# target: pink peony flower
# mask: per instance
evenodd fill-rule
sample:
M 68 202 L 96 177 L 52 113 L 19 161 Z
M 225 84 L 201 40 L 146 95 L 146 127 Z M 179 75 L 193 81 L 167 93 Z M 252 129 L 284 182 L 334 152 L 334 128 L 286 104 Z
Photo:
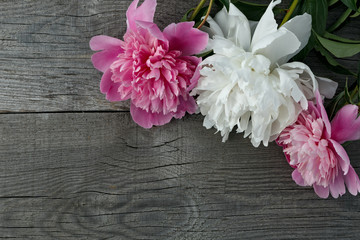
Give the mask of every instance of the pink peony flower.
M 323 198 L 327 198 L 330 192 L 335 199 L 346 192 L 345 183 L 348 190 L 352 195 L 356 195 L 360 190 L 360 180 L 350 163 L 349 157 L 341 144 L 347 141 L 360 139 L 360 118 L 357 118 L 359 108 L 355 105 L 347 105 L 340 109 L 330 124 L 319 93 L 317 91 L 316 95 L 317 103 L 309 102 L 308 110 L 302 112 L 295 123 L 284 130 L 277 139 L 277 143 L 284 148 L 285 155 L 290 165 L 295 169 L 292 174 L 293 179 L 299 186 L 313 186 L 314 190 L 319 197 Z
M 195 112 L 197 107 L 193 97 L 189 96 L 189 92 L 199 79 L 198 66 L 202 59 L 192 56 L 205 49 L 208 39 L 208 35 L 193 27 L 194 22 L 184 22 L 176 24 L 171 24 L 161 32 L 153 20 L 157 0 L 145 0 L 141 6 L 137 7 L 139 0 L 134 0 L 127 10 L 127 31 L 124 36 L 124 41 L 107 36 L 96 36 L 91 39 L 90 44 L 91 49 L 98 52 L 92 56 L 93 66 L 104 73 L 101 80 L 100 89 L 109 101 L 120 101 L 131 99 L 131 106 L 130 111 L 134 121 L 144 128 L 150 128 L 154 125 L 162 125 L 168 123 L 173 117 L 180 118 L 187 112 L 191 114 Z

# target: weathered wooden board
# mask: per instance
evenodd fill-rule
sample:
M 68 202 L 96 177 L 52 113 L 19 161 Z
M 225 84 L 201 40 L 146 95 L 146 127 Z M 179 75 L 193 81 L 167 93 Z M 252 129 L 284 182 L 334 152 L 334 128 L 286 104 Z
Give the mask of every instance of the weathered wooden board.
M 221 137 L 202 127 L 200 116 L 187 117 L 183 120 L 176 120 L 165 126 L 146 130 L 135 125 L 128 113 L 78 113 L 54 114 L 0 114 L 0 190 L 0 238 L 41 239 L 254 239 L 302 239 L 306 238 L 323 239 L 357 239 L 360 233 L 360 199 L 347 194 L 337 200 L 331 199 L 323 200 L 318 198 L 312 189 L 299 187 L 291 180 L 291 168 L 283 157 L 281 149 L 273 144 L 269 147 L 253 148 L 241 134 L 233 134 L 227 143 L 221 143 Z M 348 148 L 354 169 L 360 172 L 360 147 L 357 143 Z
M 0 1 L 0 111 L 21 112 L 27 112 L 87 110 L 119 110 L 128 109 L 128 103 L 108 103 L 99 90 L 101 73 L 94 69 L 90 59 L 92 52 L 89 47 L 89 41 L 92 36 L 104 34 L 121 38 L 126 29 L 126 22 L 125 11 L 132 1 L 128 0 L 89 1 L 85 0 L 56 1 L 50 0 L 35 1 L 9 0 L 10 1 Z M 155 17 L 160 26 L 179 20 L 184 12 L 192 6 L 192 1 L 185 1 L 177 5 L 173 3 L 177 1 L 159 1 L 159 10 Z
M 63 111 L 128 110 L 128 102 L 108 103 L 99 90 L 99 85 L 101 73 L 94 69 L 90 60 L 92 52 L 87 44 L 92 36 L 103 34 L 121 38 L 126 29 L 126 22 L 125 11 L 132 0 L 37 0 L 1 0 L 0 5 L 0 112 L 40 112 Z M 155 21 L 162 28 L 173 22 L 177 22 L 188 9 L 195 6 L 196 1 L 159 0 Z M 329 71 L 317 60 L 311 55 L 306 62 L 311 66 L 316 75 L 332 78 L 343 83 L 344 78 Z M 342 31 L 346 37 L 359 38 L 360 18 L 351 21 Z M 356 70 L 356 61 L 350 59 L 342 62 L 352 70 Z M 330 18 L 335 19 L 344 9 L 340 8 L 339 11 L 332 11 Z M 290 0 L 285 0 L 283 6 L 287 6 Z M 270 2 L 266 0 L 256 0 L 255 2 Z
M 101 74 L 93 68 L 90 59 L 92 53 L 88 46 L 89 39 L 95 35 L 104 34 L 121 38 L 125 31 L 125 11 L 132 0 L 0 0 L 0 113 L 0 163 L 0 239 L 228 239 L 358 239 L 360 220 L 360 199 L 347 194 L 339 199 L 320 200 L 311 189 L 298 187 L 291 179 L 291 170 L 283 156 L 281 149 L 273 144 L 267 148 L 262 147 L 254 149 L 247 139 L 243 139 L 241 134 L 233 134 L 227 143 L 223 144 L 219 135 L 213 135 L 214 131 L 202 128 L 202 116 L 188 116 L 182 120 L 176 120 L 165 126 L 146 130 L 134 125 L 128 112 L 103 113 L 99 111 L 128 111 L 128 103 L 108 103 L 98 89 Z M 159 0 L 155 21 L 161 28 L 181 18 L 185 11 L 195 5 L 195 1 Z M 316 74 L 343 82 L 345 77 L 329 72 L 312 54 L 306 61 Z M 360 23 L 358 18 L 352 20 L 340 32 L 344 37 L 359 38 Z M 355 170 L 360 174 L 360 144 L 356 143 L 347 148 Z M 342 62 L 353 70 L 357 67 L 358 56 Z M 344 9 L 340 8 L 329 15 L 334 21 Z M 87 113 L 71 113 L 74 111 L 92 111 Z M 40 113 L 56 111 L 69 113 Z M 266 0 L 257 0 L 253 2 L 270 2 Z

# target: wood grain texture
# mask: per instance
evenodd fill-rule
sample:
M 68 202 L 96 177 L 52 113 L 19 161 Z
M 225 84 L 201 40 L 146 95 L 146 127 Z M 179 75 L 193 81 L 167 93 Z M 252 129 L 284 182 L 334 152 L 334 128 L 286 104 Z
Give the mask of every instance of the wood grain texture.
M 253 148 L 250 143 L 239 134 L 233 134 L 227 143 L 222 144 L 220 135 L 202 127 L 200 115 L 174 121 L 167 125 L 149 130 L 142 129 L 133 123 L 128 113 L 70 113 L 66 114 L 0 114 L 1 131 L 0 152 L 0 179 L 0 236 L 4 238 L 37 239 L 246 239 L 302 239 L 306 238 L 321 239 L 355 239 L 360 233 L 360 199 L 347 194 L 339 199 L 320 200 L 312 189 L 299 187 L 291 180 L 291 169 L 284 158 L 281 149 L 273 144 L 269 147 Z M 359 144 L 348 148 L 355 170 L 360 173 Z
M 0 7 L 0 112 L 41 112 L 64 111 L 89 111 L 128 110 L 129 104 L 125 102 L 109 103 L 99 91 L 99 84 L 101 77 L 101 73 L 93 68 L 90 58 L 93 52 L 89 48 L 88 43 L 92 36 L 104 34 L 115 37 L 121 38 L 126 29 L 125 11 L 132 0 L 37 0 L 1 0 Z M 173 22 L 177 22 L 187 10 L 196 4 L 192 1 L 163 0 L 158 2 L 158 6 L 154 21 L 162 28 Z M 345 78 L 330 71 L 312 55 L 305 62 L 313 68 L 314 73 L 320 76 L 332 78 L 343 83 Z M 360 29 L 359 19 L 354 19 L 340 32 L 349 37 L 358 38 Z M 342 63 L 354 71 L 357 65 L 358 55 L 354 58 L 342 61 Z M 332 11 L 329 19 L 334 19 L 344 11 L 340 7 L 339 11 Z M 283 1 L 283 6 L 287 6 L 290 0 Z M 269 2 L 265 0 L 257 0 L 256 2 Z
M 212 239 L 358 239 L 360 232 L 360 199 L 347 194 L 339 199 L 320 200 L 312 189 L 299 187 L 291 179 L 291 169 L 283 156 L 281 149 L 274 144 L 268 147 L 253 148 L 248 139 L 243 139 L 241 134 L 232 134 L 228 142 L 223 145 L 220 135 L 202 127 L 203 117 L 198 115 L 188 116 L 181 120 L 175 120 L 167 125 L 146 130 L 134 124 L 128 112 L 128 103 L 109 103 L 99 91 L 100 73 L 92 67 L 88 42 L 92 36 L 102 34 L 121 38 L 125 31 L 125 11 L 132 0 L 0 0 L 0 113 L 0 183 L 0 239 Z M 159 0 L 155 21 L 162 28 L 172 22 L 178 21 L 186 10 L 194 6 L 194 0 Z M 319 62 L 313 53 L 305 61 L 317 75 L 329 77 L 342 82 L 346 79 L 331 72 Z M 359 38 L 360 24 L 359 19 L 353 19 L 338 33 L 351 38 Z M 360 144 L 356 143 L 347 147 L 354 169 L 360 174 Z M 359 55 L 341 62 L 355 71 Z M 330 19 L 336 19 L 344 9 L 330 13 Z M 287 5 L 291 0 L 285 0 L 283 6 Z M 255 0 L 263 3 L 268 0 Z
M 121 38 L 126 29 L 126 21 L 125 12 L 132 0 L 107 0 L 103 1 L 97 0 L 43 0 L 35 1 L 11 0 L 7 1 L 1 0 L 0 7 L 0 111 L 15 112 L 74 111 L 105 110 L 128 110 L 128 102 L 112 103 L 108 102 L 98 89 L 102 73 L 93 68 L 90 58 L 93 52 L 89 49 L 89 41 L 92 36 L 104 34 L 115 37 Z M 179 21 L 185 11 L 193 6 L 191 1 L 183 1 L 177 6 L 174 1 L 159 1 L 155 20 L 161 28 L 172 22 Z

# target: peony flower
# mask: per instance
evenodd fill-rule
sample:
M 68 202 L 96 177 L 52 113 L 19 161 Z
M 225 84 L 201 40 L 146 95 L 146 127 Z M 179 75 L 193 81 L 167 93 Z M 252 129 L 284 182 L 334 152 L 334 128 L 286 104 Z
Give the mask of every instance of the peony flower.
M 139 0 L 134 0 L 127 10 L 127 31 L 124 36 L 124 41 L 107 36 L 96 36 L 91 39 L 90 44 L 91 50 L 100 51 L 92 56 L 93 66 L 104 73 L 101 80 L 100 89 L 109 101 L 121 101 L 131 99 L 130 111 L 134 121 L 144 128 L 149 128 L 155 125 L 162 125 L 169 122 L 173 117 L 180 118 L 184 116 L 185 112 L 194 113 L 197 107 L 194 98 L 189 96 L 190 86 L 196 84 L 199 76 L 197 67 L 201 59 L 191 55 L 198 53 L 206 47 L 209 35 L 193 27 L 194 22 L 186 22 L 175 24 L 171 24 L 161 32 L 153 20 L 157 0 L 145 0 L 141 6 L 137 7 Z
M 215 127 L 223 137 L 223 141 L 227 140 L 229 134 L 236 125 L 238 132 L 245 132 L 244 137 L 250 136 L 252 144 L 257 147 L 262 142 L 266 147 L 269 141 L 275 140 L 282 130 L 287 126 L 295 122 L 299 113 L 308 107 L 307 99 L 315 97 L 313 92 L 319 87 L 315 77 L 308 66 L 299 62 L 285 63 L 295 55 L 307 44 L 311 30 L 311 17 L 308 13 L 295 17 L 279 28 L 274 18 L 272 8 L 282 1 L 271 2 L 259 23 L 249 22 L 243 13 L 230 3 L 229 13 L 224 7 L 213 19 L 209 17 L 210 28 L 205 29 L 213 38 L 209 40 L 208 49 L 213 49 L 214 55 L 207 58 L 201 63 L 201 75 L 197 87 L 193 89 L 192 95 L 198 94 L 197 103 L 201 112 L 205 117 L 203 125 L 207 128 Z M 321 80 L 326 89 L 323 93 L 328 97 L 332 97 L 338 84 L 326 79 Z
M 317 100 L 316 106 L 311 102 L 309 102 L 309 109 L 301 112 L 296 122 L 283 130 L 276 142 L 284 148 L 285 155 L 290 165 L 295 168 L 292 174 L 293 179 L 299 186 L 312 186 L 319 197 L 323 198 L 327 198 L 330 192 L 333 197 L 337 198 L 345 193 L 345 183 L 348 190 L 352 195 L 356 195 L 360 190 L 360 180 L 350 163 L 349 157 L 341 144 L 347 141 L 356 140 L 360 140 L 360 118 L 357 118 L 359 108 L 355 105 L 347 105 L 340 109 L 330 124 L 319 93 L 317 92 L 316 98 Z

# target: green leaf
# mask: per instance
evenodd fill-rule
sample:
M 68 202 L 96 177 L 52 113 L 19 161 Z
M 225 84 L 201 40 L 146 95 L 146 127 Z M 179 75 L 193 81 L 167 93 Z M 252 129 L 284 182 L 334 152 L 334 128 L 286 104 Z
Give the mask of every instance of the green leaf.
M 357 0 L 341 0 L 341 2 L 349 8 L 354 11 L 357 11 L 358 8 L 356 4 Z
M 296 61 L 303 61 L 305 58 L 314 47 L 316 42 L 316 36 L 315 38 L 314 33 L 311 33 L 311 35 L 307 44 L 297 55 L 293 57 L 293 60 Z
M 333 120 L 332 119 L 337 111 L 338 110 L 345 104 L 344 97 L 345 94 L 343 90 L 342 92 L 338 94 L 338 95 L 334 97 L 330 103 L 326 108 L 327 112 L 330 113 L 329 116 L 329 120 Z
M 360 60 L 359 63 L 357 75 L 357 82 L 358 96 L 358 100 L 360 103 Z
M 349 92 L 348 83 L 348 79 L 346 79 L 344 91 L 345 95 L 345 99 L 347 103 L 352 104 L 353 104 L 352 98 L 350 93 Z
M 194 22 L 195 20 L 195 24 L 194 27 L 196 27 L 202 22 L 201 18 L 206 15 L 207 9 L 208 11 L 208 6 L 202 8 L 201 9 L 198 13 L 193 20 Z
M 199 57 L 204 58 L 209 56 L 213 54 L 213 50 L 209 50 L 209 51 L 202 53 L 196 55 L 196 57 Z
M 184 22 L 189 21 L 188 16 L 190 13 L 191 12 L 195 10 L 195 8 L 191 8 L 191 9 L 187 11 L 183 17 L 181 18 L 180 22 Z
M 290 17 L 290 19 L 298 15 L 300 15 L 304 13 L 305 13 L 304 6 L 304 1 L 299 1 L 294 10 L 294 11 Z
M 358 17 L 360 14 L 360 6 L 357 11 L 357 12 L 350 16 L 352 18 Z
M 257 21 L 259 21 L 262 16 L 266 10 L 268 6 L 267 4 L 257 4 L 239 0 L 232 0 L 231 2 L 242 12 L 243 12 L 246 17 L 250 20 Z M 280 13 L 286 11 L 283 9 L 275 7 L 273 10 L 275 14 L 276 15 Z
M 344 21 L 348 18 L 352 11 L 349 7 L 337 20 L 334 24 L 327 29 L 328 32 L 331 32 L 338 28 Z
M 323 47 L 325 48 L 334 55 L 334 56 L 339 58 L 350 57 L 360 52 L 360 44 L 350 43 L 346 43 L 338 42 L 321 37 L 318 35 L 317 34 L 317 38 Z
M 325 32 L 325 33 L 323 37 L 333 40 L 340 42 L 347 43 L 360 43 L 360 40 L 355 40 L 344 38 L 328 32 Z
M 229 10 L 230 0 L 216 0 L 216 2 L 215 3 L 221 7 L 225 6 L 227 10 Z
M 328 0 L 328 6 L 331 6 L 338 2 L 340 0 Z
M 324 47 L 319 44 L 317 44 L 316 43 L 315 48 L 321 55 L 325 57 L 327 63 L 329 64 L 328 67 L 335 72 L 346 75 L 354 75 L 356 74 L 352 72 L 337 62 L 332 56 Z
M 328 4 L 327 0 L 305 0 L 304 7 L 304 11 L 308 13 L 312 16 L 312 24 L 313 28 L 318 34 L 322 35 L 325 33 L 327 17 L 328 15 Z

